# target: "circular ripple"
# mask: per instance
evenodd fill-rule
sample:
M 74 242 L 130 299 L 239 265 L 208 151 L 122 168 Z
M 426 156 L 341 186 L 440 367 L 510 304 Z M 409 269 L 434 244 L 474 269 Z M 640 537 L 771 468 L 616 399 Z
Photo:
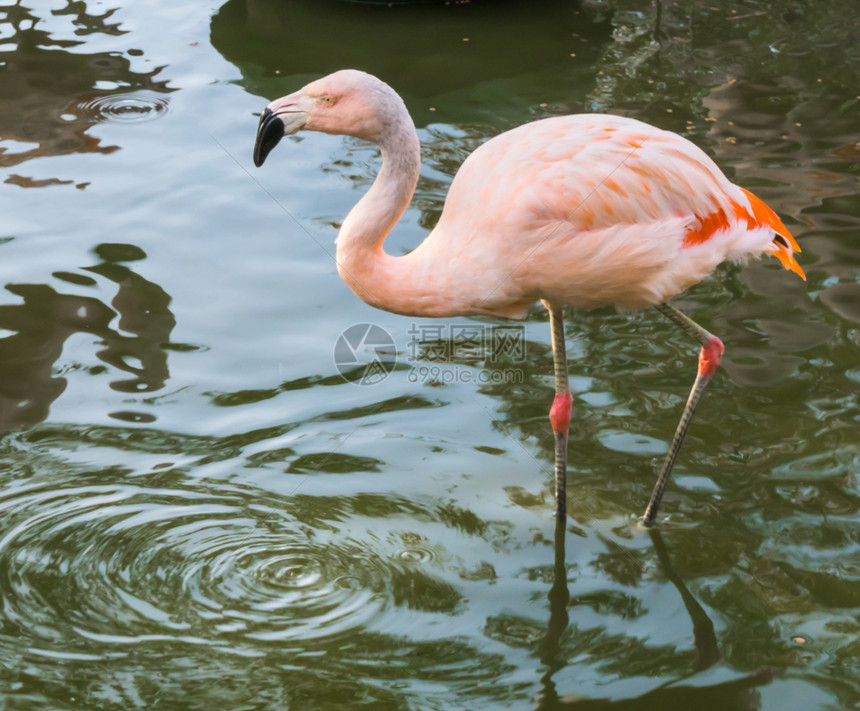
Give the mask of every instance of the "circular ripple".
M 408 547 L 401 550 L 396 553 L 397 558 L 402 562 L 406 564 L 424 564 L 433 562 L 437 556 L 436 551 L 426 546 L 413 544 Z
M 261 640 L 289 641 L 293 644 L 362 628 L 394 604 L 392 592 L 401 571 L 395 556 L 378 554 L 366 545 L 296 521 L 283 501 L 284 510 L 250 509 L 244 497 L 174 489 L 145 489 L 127 486 L 83 486 L 59 490 L 38 486 L 0 498 L 0 520 L 6 521 L 0 539 L 0 591 L 7 620 L 28 630 L 29 644 L 40 648 L 43 654 L 74 652 L 75 641 L 91 652 L 93 641 L 107 643 L 113 655 L 125 645 L 169 639 L 211 645 L 239 654 L 262 654 Z
M 92 120 L 97 121 L 112 121 L 126 123 L 148 121 L 159 117 L 167 111 L 168 101 L 163 97 L 144 92 L 104 95 L 81 101 L 76 105 L 78 113 L 82 113 Z

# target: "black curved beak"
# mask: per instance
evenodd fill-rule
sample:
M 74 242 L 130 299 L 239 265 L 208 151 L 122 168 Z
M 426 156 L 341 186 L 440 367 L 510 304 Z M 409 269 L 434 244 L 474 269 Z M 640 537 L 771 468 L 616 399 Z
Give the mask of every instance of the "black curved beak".
M 283 121 L 267 107 L 260 118 L 253 155 L 253 160 L 256 167 L 262 166 L 268 154 L 278 143 L 284 135 L 285 127 Z

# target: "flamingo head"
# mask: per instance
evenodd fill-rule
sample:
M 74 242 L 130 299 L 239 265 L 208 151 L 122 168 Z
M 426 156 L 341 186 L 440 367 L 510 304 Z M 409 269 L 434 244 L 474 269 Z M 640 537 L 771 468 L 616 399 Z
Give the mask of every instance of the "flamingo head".
M 301 89 L 271 102 L 263 112 L 258 128 L 254 152 L 254 162 L 257 167 L 261 166 L 269 153 L 285 135 L 290 135 L 302 130 L 313 130 L 327 133 L 348 135 L 379 143 L 393 121 L 402 121 L 404 114 L 408 120 L 408 113 L 400 97 L 386 84 L 372 75 L 356 70 L 341 70 L 310 83 Z

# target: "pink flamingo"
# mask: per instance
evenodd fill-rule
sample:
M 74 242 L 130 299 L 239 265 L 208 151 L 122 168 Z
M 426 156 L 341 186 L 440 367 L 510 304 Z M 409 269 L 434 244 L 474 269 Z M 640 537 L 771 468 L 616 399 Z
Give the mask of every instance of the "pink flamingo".
M 416 129 L 400 96 L 380 79 L 358 70 L 341 70 L 270 103 L 260 119 L 253 159 L 258 168 L 282 137 L 303 130 L 349 135 L 380 145 L 383 165 L 372 186 L 347 216 L 336 239 L 338 273 L 362 300 L 380 309 L 411 316 L 488 315 L 521 319 L 538 299 L 549 312 L 554 362 L 555 398 L 549 415 L 555 437 L 555 486 L 558 518 L 566 516 L 567 441 L 571 409 L 563 320 L 564 305 L 587 309 L 612 304 L 631 310 L 653 306 L 701 345 L 698 373 L 642 521 L 651 526 L 692 415 L 725 350 L 721 341 L 666 301 L 705 277 L 721 262 L 768 252 L 805 279 L 793 253 L 800 247 L 774 212 L 753 194 L 731 183 L 704 152 L 683 137 L 632 119 L 609 115 L 567 115 L 528 123 L 489 140 L 467 158 L 453 180 L 438 225 L 414 251 L 396 258 L 384 252 L 383 242 L 410 202 L 420 173 L 420 149 Z

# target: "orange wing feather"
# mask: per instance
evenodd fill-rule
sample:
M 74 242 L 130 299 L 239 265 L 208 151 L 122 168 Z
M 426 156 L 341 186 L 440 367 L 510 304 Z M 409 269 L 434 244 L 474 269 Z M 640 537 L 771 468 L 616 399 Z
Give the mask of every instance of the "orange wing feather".
M 775 254 L 785 268 L 797 273 L 800 277 L 806 280 L 805 274 L 794 257 L 792 250 L 798 253 L 802 251 L 796 241 L 775 212 L 751 192 L 741 188 L 750 201 L 755 225 L 760 226 L 765 225 L 771 228 L 787 242 L 790 248 L 780 241 L 774 240 L 778 250 Z
M 799 245 L 774 211 L 755 195 L 745 189 L 741 188 L 749 200 L 752 213 L 733 201 L 734 215 L 730 218 L 722 209 L 700 218 L 697 226 L 689 230 L 684 240 L 684 246 L 687 247 L 703 243 L 719 230 L 728 229 L 734 220 L 742 219 L 746 221 L 749 227 L 768 227 L 784 239 L 775 239 L 774 243 L 778 250 L 774 254 L 786 269 L 793 271 L 806 281 L 804 272 L 794 257 L 793 252 L 801 252 Z

